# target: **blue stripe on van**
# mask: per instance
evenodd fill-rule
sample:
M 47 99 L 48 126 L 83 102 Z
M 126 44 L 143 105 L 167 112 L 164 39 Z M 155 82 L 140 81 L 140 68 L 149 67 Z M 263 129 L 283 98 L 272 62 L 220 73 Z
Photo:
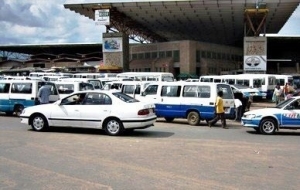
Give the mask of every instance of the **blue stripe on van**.
M 155 112 L 158 117 L 162 117 L 179 118 L 187 118 L 188 113 L 191 111 L 197 111 L 200 115 L 201 119 L 208 120 L 212 120 L 215 116 L 215 110 L 214 106 L 193 105 L 175 104 L 164 104 L 156 103 L 155 106 Z M 235 111 L 233 107 L 231 110 L 230 108 L 230 113 L 226 114 L 225 115 L 226 118 L 231 119 L 235 117 Z
M 28 107 L 33 106 L 35 105 L 35 101 L 34 100 L 18 99 L 0 99 L 0 111 L 3 112 L 13 112 L 14 110 L 15 105 L 21 105 L 25 108 Z
M 214 118 L 214 109 L 216 109 L 212 106 L 191 105 L 177 104 L 161 104 L 157 103 L 159 104 L 155 104 L 155 112 L 158 117 L 162 117 L 181 118 L 187 118 L 187 114 L 191 111 L 197 111 L 202 119 L 210 119 Z

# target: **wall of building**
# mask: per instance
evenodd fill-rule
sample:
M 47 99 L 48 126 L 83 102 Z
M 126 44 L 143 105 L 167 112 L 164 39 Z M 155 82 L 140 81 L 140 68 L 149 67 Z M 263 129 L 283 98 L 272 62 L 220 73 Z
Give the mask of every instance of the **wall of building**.
M 162 71 L 171 72 L 176 75 L 183 73 L 202 75 L 211 74 L 219 74 L 223 71 L 239 70 L 242 64 L 243 49 L 239 48 L 215 44 L 200 42 L 185 40 L 187 41 L 179 41 L 149 44 L 130 45 L 130 70 L 139 72 L 153 71 L 151 72 Z M 180 55 L 175 55 L 178 51 Z

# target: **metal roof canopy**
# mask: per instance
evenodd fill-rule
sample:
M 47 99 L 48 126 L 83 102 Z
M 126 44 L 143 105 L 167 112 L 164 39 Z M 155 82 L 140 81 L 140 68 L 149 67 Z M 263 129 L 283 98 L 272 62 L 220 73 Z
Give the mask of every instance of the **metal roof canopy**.
M 64 7 L 94 20 L 94 11 L 98 9 L 110 8 L 110 14 L 111 24 L 108 29 L 114 28 L 121 32 L 129 34 L 131 38 L 138 36 L 149 42 L 155 42 L 191 40 L 221 44 L 228 45 L 241 46 L 243 41 L 245 19 L 244 15 L 246 9 L 260 9 L 261 6 L 269 10 L 265 23 L 265 33 L 278 33 L 279 31 L 289 18 L 299 4 L 299 0 L 193 0 L 163 1 L 151 0 L 153 1 L 133 2 L 116 2 L 112 3 L 108 1 L 104 2 L 84 4 L 65 4 Z

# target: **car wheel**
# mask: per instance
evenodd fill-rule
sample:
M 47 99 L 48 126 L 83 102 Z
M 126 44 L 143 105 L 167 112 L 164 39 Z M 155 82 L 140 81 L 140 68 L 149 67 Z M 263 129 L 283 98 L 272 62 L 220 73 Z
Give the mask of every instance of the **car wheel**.
M 277 124 L 275 120 L 270 118 L 266 118 L 268 119 L 263 119 L 260 124 L 260 131 L 263 135 L 264 134 L 270 135 L 275 133 L 276 128 Z
M 23 105 L 19 105 L 15 107 L 14 111 L 16 115 L 16 116 L 20 116 L 20 115 L 24 109 L 24 106 Z
M 46 131 L 48 128 L 48 122 L 46 118 L 41 114 L 36 114 L 32 116 L 30 122 L 31 120 L 31 125 L 33 130 L 36 131 Z
M 198 113 L 194 111 L 190 112 L 189 113 L 187 119 L 188 119 L 188 123 L 193 126 L 198 125 L 200 121 L 200 117 Z
M 171 122 L 175 119 L 170 117 L 169 117 L 165 117 L 165 119 L 167 122 Z
M 105 131 L 108 135 L 112 136 L 121 135 L 124 130 L 124 129 L 122 122 L 118 119 L 114 118 L 110 118 L 112 119 L 107 120 L 104 125 Z

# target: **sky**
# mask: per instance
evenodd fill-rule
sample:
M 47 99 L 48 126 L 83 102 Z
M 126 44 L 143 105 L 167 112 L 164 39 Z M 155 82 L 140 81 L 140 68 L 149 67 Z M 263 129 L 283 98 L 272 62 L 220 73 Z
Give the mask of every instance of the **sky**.
M 0 45 L 34 44 L 46 44 L 69 43 L 102 43 L 102 33 L 106 31 L 104 26 L 95 25 L 94 21 L 70 10 L 64 8 L 63 4 L 90 3 L 94 3 L 98 0 L 0 0 Z M 299 6 L 278 34 L 280 36 L 300 36 L 300 8 Z M 121 0 L 124 1 L 135 2 L 140 0 Z M 109 0 L 109 2 L 120 1 L 120 0 Z

